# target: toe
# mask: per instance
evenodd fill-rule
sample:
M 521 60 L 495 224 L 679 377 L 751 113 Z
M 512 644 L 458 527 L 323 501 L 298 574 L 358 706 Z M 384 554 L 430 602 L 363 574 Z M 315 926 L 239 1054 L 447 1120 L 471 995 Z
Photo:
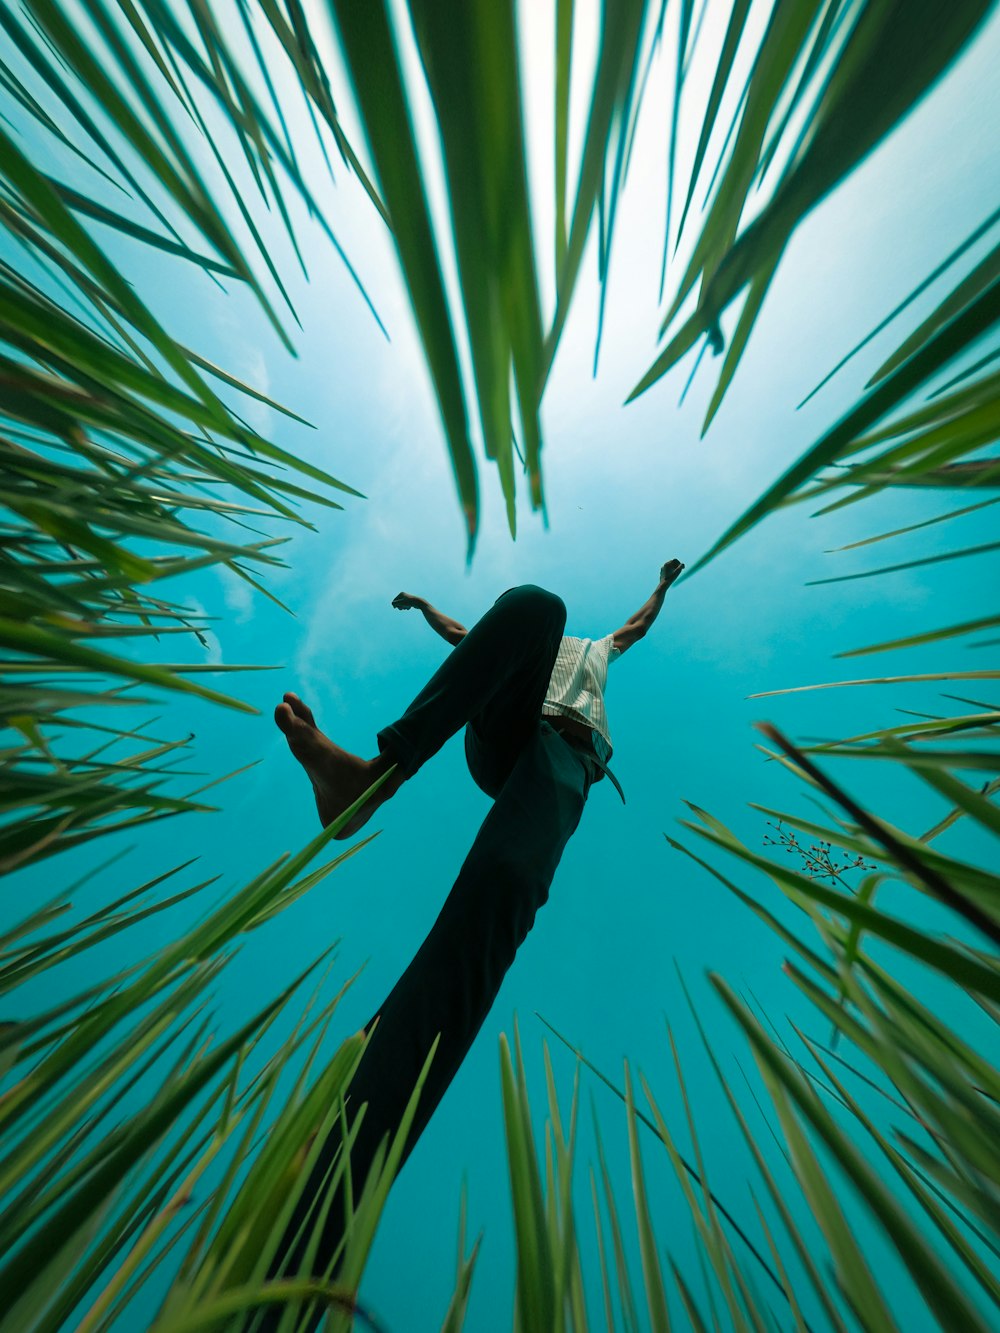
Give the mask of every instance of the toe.
M 281 731 L 287 736 L 291 734 L 295 726 L 296 719 L 292 709 L 286 701 L 276 706 L 274 713 L 274 720 Z
M 317 726 L 312 710 L 306 705 L 296 693 L 288 692 L 283 695 L 284 700 L 294 714 L 294 715 L 313 727 Z

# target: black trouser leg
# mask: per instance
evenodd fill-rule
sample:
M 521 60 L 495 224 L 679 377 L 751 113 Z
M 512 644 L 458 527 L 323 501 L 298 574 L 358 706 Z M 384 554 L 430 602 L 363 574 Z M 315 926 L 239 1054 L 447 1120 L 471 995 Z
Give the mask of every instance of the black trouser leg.
M 537 722 L 565 625 L 566 609 L 559 597 L 531 584 L 506 591 L 455 648 L 398 721 L 378 733 L 379 748 L 389 750 L 409 776 L 458 731 L 474 718 L 494 751 L 494 762 L 509 771 Z
M 411 1149 L 454 1076 L 487 1015 L 517 951 L 545 902 L 565 845 L 579 823 L 594 769 L 546 723 L 538 726 L 483 823 L 441 913 L 410 965 L 380 1008 L 377 1025 L 350 1089 L 352 1104 L 370 1103 L 363 1133 L 370 1117 L 375 1141 L 399 1121 L 435 1036 L 441 1040 L 422 1092 L 407 1151 Z

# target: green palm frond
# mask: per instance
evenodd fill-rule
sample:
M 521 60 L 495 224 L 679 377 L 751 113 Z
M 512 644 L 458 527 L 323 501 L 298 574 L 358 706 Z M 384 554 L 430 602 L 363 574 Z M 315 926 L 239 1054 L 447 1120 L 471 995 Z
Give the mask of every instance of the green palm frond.
M 67 736 L 74 709 L 141 702 L 123 683 L 139 683 L 244 708 L 243 704 L 191 678 L 204 664 L 153 665 L 140 641 L 126 654 L 108 640 L 160 640 L 171 633 L 207 645 L 197 616 L 157 595 L 156 582 L 216 565 L 272 596 L 253 573 L 282 565 L 273 540 L 247 541 L 237 527 L 229 538 L 221 521 L 258 517 L 304 525 L 303 500 L 339 509 L 330 492 L 357 496 L 353 488 L 253 431 L 219 395 L 218 385 L 309 423 L 172 337 L 118 265 L 115 237 L 125 235 L 216 281 L 223 277 L 248 285 L 280 335 L 289 341 L 254 266 L 263 266 L 280 293 L 281 279 L 253 219 L 255 206 L 276 204 L 294 243 L 284 192 L 296 191 L 319 216 L 294 159 L 257 99 L 217 18 L 205 6 L 191 5 L 192 27 L 159 1 L 118 7 L 87 0 L 75 25 L 52 0 L 34 0 L 23 9 L 0 13 L 6 47 L 0 80 L 15 112 L 0 133 L 0 472 L 2 476 L 0 607 L 4 715 L 28 743 L 6 747 L 1 762 L 5 792 L 20 791 L 19 802 L 4 801 L 2 864 L 8 869 L 110 831 L 194 807 L 193 802 L 160 791 L 167 773 L 136 748 L 127 758 L 128 731 L 120 728 L 118 762 L 95 767 Z M 257 200 L 243 196 L 218 137 L 231 135 L 245 161 Z M 71 150 L 75 160 L 72 184 L 58 178 L 51 164 Z M 227 220 L 234 207 L 244 224 L 252 255 Z M 222 110 L 224 130 L 209 131 L 205 112 Z
M 356 1310 L 356 1285 L 282 1282 L 263 1287 L 267 1264 L 309 1172 L 302 1164 L 338 1123 L 350 1078 L 364 1046 L 362 1037 L 351 1037 L 316 1070 L 341 993 L 310 1016 L 318 991 L 277 1053 L 262 1063 L 255 1050 L 325 954 L 240 1029 L 220 1042 L 213 1039 L 208 994 L 242 934 L 259 927 L 321 881 L 356 847 L 311 871 L 308 867 L 344 823 L 340 819 L 298 855 L 281 859 L 160 951 L 29 1018 L 5 1024 L 0 1040 L 7 1087 L 2 1106 L 0 1289 L 4 1294 L 4 1328 L 59 1329 L 75 1310 L 87 1330 L 105 1329 L 137 1298 L 171 1248 L 186 1243 L 156 1327 L 172 1328 L 181 1318 L 211 1321 L 223 1310 L 237 1313 L 277 1299 L 305 1310 L 315 1300 Z M 9 993 L 28 980 L 157 913 L 166 912 L 215 883 L 211 878 L 159 899 L 154 890 L 187 867 L 179 866 L 67 927 L 44 930 L 66 910 L 60 899 L 3 939 L 1 985 Z M 405 1131 L 359 1196 L 345 1244 L 352 1272 L 359 1274 L 397 1162 Z M 277 1109 L 273 1104 L 279 1080 L 298 1065 L 296 1083 Z
M 871 2 L 857 6 L 828 3 L 782 3 L 775 6 L 755 58 L 728 158 L 715 184 L 711 205 L 663 326 L 665 332 L 699 281 L 698 307 L 636 387 L 634 394 L 646 390 L 703 334 L 721 342 L 719 319 L 734 299 L 756 282 L 767 282 L 796 227 L 829 192 L 865 159 L 945 72 L 991 10 L 990 0 L 974 0 L 949 7 L 946 24 L 933 0 L 910 4 Z M 802 101 L 810 105 L 806 126 L 797 129 L 784 167 L 764 208 L 740 231 L 749 195 L 790 133 L 791 111 Z M 732 44 L 726 43 L 719 71 L 731 71 Z M 737 38 L 742 29 L 743 7 L 736 5 L 732 16 Z
M 853 890 L 829 887 L 747 847 L 704 810 L 687 827 L 768 879 L 799 909 L 806 929 L 818 932 L 818 951 L 752 895 L 674 838 L 669 839 L 747 906 L 796 954 L 784 968 L 817 1019 L 831 1025 L 841 1048 L 836 1052 L 796 1025 L 804 1053 L 801 1057 L 717 974 L 709 979 L 749 1044 L 779 1124 L 779 1141 L 801 1197 L 794 1200 L 762 1146 L 690 995 L 688 1000 L 696 1027 L 764 1187 L 776 1223 L 754 1203 L 777 1273 L 750 1243 L 742 1249 L 731 1245 L 732 1221 L 709 1188 L 697 1128 L 703 1107 L 688 1104 L 682 1061 L 671 1035 L 676 1074 L 698 1165 L 687 1164 L 646 1080 L 641 1084 L 653 1118 L 638 1110 L 627 1066 L 624 1090 L 616 1086 L 567 1041 L 579 1061 L 615 1092 L 624 1106 L 632 1169 L 635 1212 L 651 1325 L 666 1327 L 662 1287 L 669 1269 L 692 1327 L 708 1327 L 686 1276 L 658 1245 L 648 1203 L 650 1174 L 659 1167 L 639 1153 L 638 1127 L 645 1126 L 665 1150 L 691 1213 L 716 1291 L 734 1329 L 772 1326 L 750 1282 L 762 1265 L 783 1293 L 797 1328 L 810 1328 L 808 1309 L 816 1302 L 830 1328 L 897 1328 L 896 1301 L 918 1299 L 933 1327 L 987 1330 L 1000 1297 L 994 1259 L 1000 1248 L 996 1203 L 1000 1081 L 983 1024 L 967 1033 L 941 1016 L 975 1000 L 995 1024 L 1000 976 L 996 954 L 927 933 L 876 903 L 874 889 L 887 878 L 920 893 L 932 892 L 963 917 L 973 899 L 990 922 L 996 919 L 997 877 L 987 868 L 962 864 L 930 847 L 941 825 L 918 837 L 861 819 L 851 798 L 773 728 L 769 733 L 789 757 L 789 768 L 811 786 L 822 785 L 846 816 L 834 829 L 791 814 L 764 810 L 818 841 L 879 858 L 884 868 Z M 845 1181 L 904 1266 L 909 1290 L 885 1291 L 843 1205 Z M 936 969 L 956 995 L 954 1003 L 927 1005 L 882 962 L 881 940 L 894 946 L 894 957 Z M 945 801 L 995 838 L 1000 826 L 990 797 L 934 770 L 933 786 Z M 860 1093 L 875 1091 L 896 1118 L 889 1125 Z M 818 1224 L 823 1250 L 802 1232 L 802 1209 Z M 527 1275 L 534 1269 L 522 1252 L 534 1237 L 518 1232 L 519 1262 Z M 528 1104 L 526 1083 L 519 1092 L 522 1109 Z M 609 1303 L 608 1328 L 619 1327 Z M 520 1186 L 512 1173 L 516 1211 Z

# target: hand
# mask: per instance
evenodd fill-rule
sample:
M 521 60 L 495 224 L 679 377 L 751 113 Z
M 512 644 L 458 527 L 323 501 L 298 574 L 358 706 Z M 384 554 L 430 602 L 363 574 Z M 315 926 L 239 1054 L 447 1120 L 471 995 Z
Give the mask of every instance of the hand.
M 418 608 L 422 605 L 423 599 L 404 592 L 401 592 L 394 597 L 391 604 L 395 609 L 402 610 L 408 610 Z
M 660 571 L 660 581 L 661 585 L 668 587 L 677 579 L 686 566 L 677 559 L 672 559 L 663 564 Z

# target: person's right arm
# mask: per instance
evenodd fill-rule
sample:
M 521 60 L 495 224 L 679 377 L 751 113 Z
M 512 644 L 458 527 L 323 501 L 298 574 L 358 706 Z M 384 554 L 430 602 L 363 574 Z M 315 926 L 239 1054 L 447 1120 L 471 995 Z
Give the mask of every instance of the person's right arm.
M 401 591 L 392 601 L 392 607 L 401 610 L 419 609 L 429 625 L 452 646 L 457 645 L 465 636 L 468 631 L 463 625 L 439 611 L 425 599 Z
M 681 561 L 673 558 L 662 565 L 657 586 L 652 595 L 642 607 L 618 630 L 614 632 L 613 639 L 615 648 L 622 653 L 644 636 L 659 614 L 667 590 L 679 576 L 685 567 Z

